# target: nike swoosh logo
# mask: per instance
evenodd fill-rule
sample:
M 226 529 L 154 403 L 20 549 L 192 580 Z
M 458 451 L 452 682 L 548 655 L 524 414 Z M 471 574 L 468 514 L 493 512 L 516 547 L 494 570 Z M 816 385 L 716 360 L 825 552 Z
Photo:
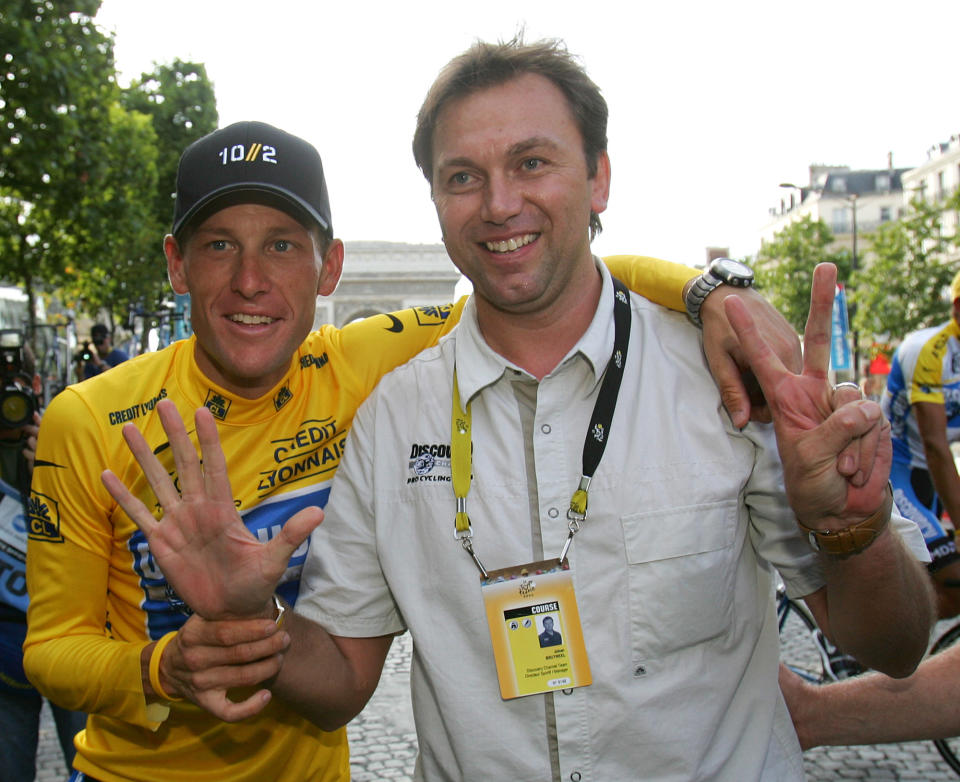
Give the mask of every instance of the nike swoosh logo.
M 167 449 L 171 447 L 170 441 L 165 441 L 167 442 L 162 443 L 153 449 L 153 454 L 158 455 Z M 187 435 L 189 436 L 193 434 L 194 430 L 187 430 Z
M 63 469 L 66 466 L 57 463 L 51 462 L 44 460 L 36 460 L 34 465 L 34 469 L 42 467 L 54 467 Z
M 384 329 L 394 333 L 400 333 L 404 330 L 404 326 L 402 322 L 395 316 L 391 314 L 385 314 L 390 319 L 392 323 L 391 327 Z

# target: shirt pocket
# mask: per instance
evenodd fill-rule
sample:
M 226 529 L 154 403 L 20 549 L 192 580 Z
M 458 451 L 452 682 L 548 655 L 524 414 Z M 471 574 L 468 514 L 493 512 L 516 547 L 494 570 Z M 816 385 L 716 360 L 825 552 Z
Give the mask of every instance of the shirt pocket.
M 736 574 L 739 506 L 737 499 L 639 513 L 621 518 L 628 570 L 628 598 L 632 646 L 637 659 L 647 659 L 707 641 L 720 635 L 732 626 Z

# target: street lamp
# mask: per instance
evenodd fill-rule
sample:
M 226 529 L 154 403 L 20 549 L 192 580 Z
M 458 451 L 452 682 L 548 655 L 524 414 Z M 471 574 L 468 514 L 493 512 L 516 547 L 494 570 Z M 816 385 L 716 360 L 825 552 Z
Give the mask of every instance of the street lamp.
M 852 257 L 851 268 L 852 274 L 856 272 L 858 268 L 857 239 L 858 235 L 857 226 L 857 202 L 858 194 L 853 193 L 842 198 L 851 206 L 852 220 Z M 859 382 L 859 333 L 855 329 L 851 331 L 853 343 L 853 382 Z M 807 192 L 813 190 L 823 194 L 823 190 L 816 188 L 805 188 L 789 182 L 779 183 L 780 188 L 792 188 L 800 191 L 802 204 Z M 851 323 L 856 312 L 856 302 L 849 304 L 848 312 Z M 851 289 L 849 283 L 846 288 Z
M 857 193 L 852 193 L 844 199 L 850 204 L 852 216 L 852 245 L 851 278 L 855 276 L 858 268 L 857 241 Z M 859 382 L 859 334 L 855 327 L 852 331 L 853 345 L 853 382 Z M 852 326 L 857 307 L 855 299 L 849 306 L 849 315 Z
M 806 188 L 787 182 L 779 183 L 778 187 L 783 188 L 787 188 L 794 189 L 800 191 L 800 200 L 799 205 L 803 205 L 802 204 L 805 199 L 806 193 L 813 188 Z

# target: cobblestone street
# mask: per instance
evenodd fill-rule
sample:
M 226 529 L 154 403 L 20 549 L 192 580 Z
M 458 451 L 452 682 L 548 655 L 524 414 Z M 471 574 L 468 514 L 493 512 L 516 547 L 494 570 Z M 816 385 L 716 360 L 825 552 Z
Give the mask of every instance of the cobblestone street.
M 408 690 L 411 647 L 410 636 L 405 635 L 395 640 L 377 691 L 365 710 L 348 728 L 352 760 L 351 765 L 354 782 L 411 782 L 416 756 L 416 740 Z M 960 779 L 942 760 L 930 741 L 867 747 L 834 747 L 811 750 L 805 754 L 805 769 L 809 780 L 860 780 L 864 782 L 945 782 Z M 42 782 L 64 782 L 67 778 L 49 713 L 46 709 L 41 728 L 37 781 Z M 786 648 L 792 650 L 803 641 L 793 632 L 786 640 Z

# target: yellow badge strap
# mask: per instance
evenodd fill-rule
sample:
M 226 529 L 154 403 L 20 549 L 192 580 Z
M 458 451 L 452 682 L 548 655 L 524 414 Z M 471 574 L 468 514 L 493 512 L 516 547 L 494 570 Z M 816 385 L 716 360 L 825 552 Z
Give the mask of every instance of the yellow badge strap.
M 455 536 L 467 552 L 471 555 L 483 578 L 487 578 L 487 572 L 475 553 L 472 544 L 472 530 L 469 516 L 466 510 L 466 499 L 470 490 L 472 475 L 472 454 L 471 415 L 469 403 L 464 410 L 460 397 L 456 369 L 454 369 L 452 395 L 453 399 L 451 425 L 451 468 L 453 488 L 457 504 L 455 519 Z

